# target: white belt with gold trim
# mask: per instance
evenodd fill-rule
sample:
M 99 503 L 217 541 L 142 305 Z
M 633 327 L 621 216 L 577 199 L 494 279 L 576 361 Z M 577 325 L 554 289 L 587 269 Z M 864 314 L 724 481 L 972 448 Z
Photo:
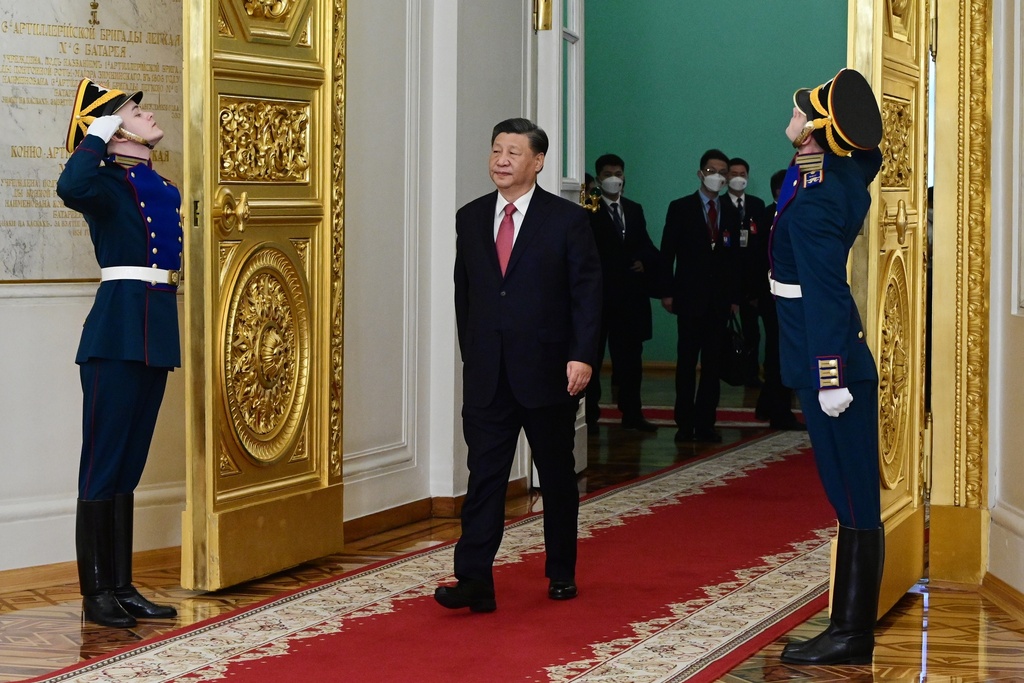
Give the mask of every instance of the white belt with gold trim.
M 124 280 L 136 280 L 158 284 L 166 284 L 178 287 L 180 280 L 180 271 L 136 266 L 114 266 L 101 268 L 101 281 Z
M 773 295 L 780 297 L 793 299 L 802 298 L 802 292 L 800 284 L 791 284 L 778 282 L 769 276 L 770 289 Z

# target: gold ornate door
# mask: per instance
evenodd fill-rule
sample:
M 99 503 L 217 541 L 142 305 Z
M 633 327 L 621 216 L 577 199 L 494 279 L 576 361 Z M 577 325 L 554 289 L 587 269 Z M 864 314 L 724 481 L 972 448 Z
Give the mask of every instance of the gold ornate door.
M 924 490 L 926 469 L 924 391 L 927 240 L 926 228 L 927 65 L 930 31 L 928 0 L 850 0 L 850 63 L 868 76 L 880 98 L 884 135 L 882 145 L 883 165 L 873 189 L 873 208 L 851 265 L 854 284 L 879 369 L 879 422 L 882 517 L 886 533 L 886 558 L 878 613 L 884 613 L 924 575 L 925 557 L 924 519 Z
M 184 96 L 186 252 L 186 322 L 187 502 L 183 517 L 182 586 L 212 591 L 341 550 L 343 539 L 341 423 L 342 371 L 342 223 L 345 0 L 185 0 L 184 25 L 189 47 L 186 51 Z

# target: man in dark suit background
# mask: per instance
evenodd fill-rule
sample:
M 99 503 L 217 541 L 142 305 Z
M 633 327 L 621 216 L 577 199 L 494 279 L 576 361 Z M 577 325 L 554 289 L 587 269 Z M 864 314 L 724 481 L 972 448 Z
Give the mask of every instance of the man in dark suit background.
M 661 245 L 663 263 L 662 306 L 677 317 L 677 363 L 675 381 L 676 394 L 674 416 L 677 427 L 676 442 L 696 441 L 721 442 L 721 437 L 714 428 L 720 395 L 719 376 L 727 316 L 738 295 L 731 245 L 734 238 L 728 228 L 722 225 L 719 193 L 725 182 L 729 159 L 720 149 L 710 149 L 702 155 L 697 175 L 701 182 L 700 188 L 692 194 L 675 200 L 669 205 Z M 699 387 L 696 379 L 698 357 L 700 361 Z
M 540 477 L 544 504 L 545 569 L 550 599 L 563 600 L 576 597 L 575 569 L 579 502 L 573 456 L 575 415 L 598 355 L 601 303 L 601 267 L 586 213 L 580 206 L 547 192 L 535 184 L 549 144 L 545 133 L 529 120 L 518 118 L 497 123 L 492 133 L 489 171 L 497 190 L 464 205 L 456 215 L 455 305 L 459 340 L 463 363 L 463 427 L 468 449 L 469 484 L 461 516 L 463 532 L 454 550 L 456 585 L 436 588 L 435 601 L 448 608 L 485 612 L 496 610 L 492 565 L 503 534 L 505 495 L 520 429 L 525 430 Z
M 783 168 L 772 175 L 770 181 L 773 203 L 765 208 L 758 223 L 758 238 L 753 244 L 756 265 L 753 271 L 760 273 L 764 288 L 757 296 L 757 308 L 764 325 L 765 337 L 764 380 L 756 403 L 755 414 L 759 419 L 768 419 L 773 429 L 802 430 L 807 427 L 797 419 L 792 409 L 793 390 L 782 384 L 780 365 L 779 338 L 779 323 L 775 300 L 770 291 L 767 275 L 770 268 L 769 249 L 769 240 L 776 213 L 778 199 L 787 170 Z
M 601 261 L 603 286 L 603 306 L 602 327 L 598 361 L 586 393 L 586 416 L 589 433 L 596 433 L 601 394 L 600 373 L 606 342 L 613 366 L 618 407 L 622 414 L 622 428 L 652 433 L 658 428 L 643 417 L 641 396 L 643 343 L 653 336 L 650 293 L 657 283 L 660 256 L 648 233 L 642 205 L 622 196 L 625 183 L 625 163 L 618 155 L 606 154 L 596 159 L 595 170 L 602 194 L 599 210 L 591 214 L 590 220 Z
M 763 199 L 746 193 L 750 166 L 746 160 L 736 157 L 729 160 L 727 179 L 728 192 L 723 196 L 722 209 L 722 229 L 729 232 L 735 255 L 739 291 L 738 310 L 744 341 L 745 356 L 747 361 L 745 383 L 747 387 L 756 388 L 761 385 L 759 360 L 760 332 L 758 303 L 761 298 L 769 295 L 765 270 L 761 265 L 761 253 L 766 251 L 768 226 L 760 224 L 765 206 Z

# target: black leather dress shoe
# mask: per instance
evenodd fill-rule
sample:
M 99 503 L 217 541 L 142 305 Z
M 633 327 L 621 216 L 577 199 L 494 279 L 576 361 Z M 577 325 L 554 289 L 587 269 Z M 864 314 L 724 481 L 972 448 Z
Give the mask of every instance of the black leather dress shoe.
M 156 604 L 143 597 L 134 586 L 129 585 L 114 590 L 114 595 L 120 605 L 127 613 L 136 618 L 147 619 L 169 619 L 177 617 L 177 612 L 173 606 Z
M 653 433 L 657 431 L 658 426 L 648 421 L 642 417 L 628 418 L 623 418 L 621 425 L 624 430 L 633 430 L 648 433 Z
M 689 443 L 693 441 L 694 434 L 692 429 L 681 428 L 677 430 L 674 439 L 675 443 Z
M 779 430 L 802 431 L 806 431 L 807 429 L 806 425 L 794 418 L 792 420 L 778 421 L 771 421 L 769 425 L 771 429 Z
M 722 436 L 716 431 L 712 429 L 710 430 L 696 430 L 694 434 L 693 440 L 697 442 L 718 443 L 722 443 Z
M 496 608 L 496 602 L 493 587 L 484 584 L 470 583 L 461 581 L 455 586 L 441 586 L 435 589 L 434 597 L 436 602 L 448 609 L 455 609 L 468 608 L 473 612 L 493 612 Z
M 575 598 L 578 594 L 578 590 L 574 581 L 568 581 L 552 580 L 549 584 L 548 595 L 551 600 L 567 600 Z

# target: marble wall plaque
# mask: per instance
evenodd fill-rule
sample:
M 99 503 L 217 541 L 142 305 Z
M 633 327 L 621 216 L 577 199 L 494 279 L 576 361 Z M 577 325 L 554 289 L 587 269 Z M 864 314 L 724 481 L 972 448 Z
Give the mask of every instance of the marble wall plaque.
M 4 114 L 0 122 L 0 282 L 88 280 L 99 278 L 88 229 L 81 215 L 66 208 L 54 192 L 56 181 L 69 154 L 64 147 L 74 97 L 79 81 L 85 76 L 102 85 L 128 91 L 143 90 L 142 109 L 153 112 L 166 137 L 154 151 L 154 165 L 161 174 L 180 186 L 182 166 L 182 0 L 0 0 L 0 111 Z

